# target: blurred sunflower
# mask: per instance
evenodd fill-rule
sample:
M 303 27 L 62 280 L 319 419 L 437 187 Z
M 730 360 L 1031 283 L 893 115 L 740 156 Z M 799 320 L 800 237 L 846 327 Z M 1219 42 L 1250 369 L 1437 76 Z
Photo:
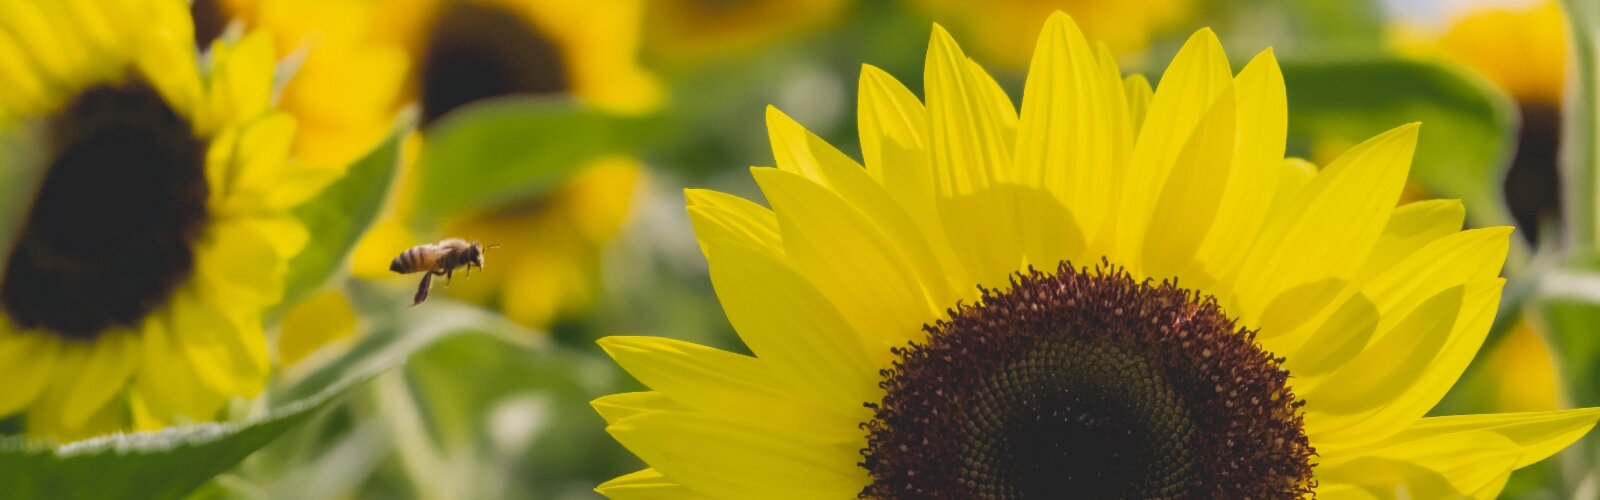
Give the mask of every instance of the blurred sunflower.
M 949 26 L 964 37 L 973 40 L 973 51 L 985 60 L 1007 68 L 1018 68 L 1028 64 L 1027 55 L 1033 44 L 1035 30 L 1053 11 L 1063 11 L 1074 17 L 1089 38 L 1104 42 L 1116 55 L 1143 51 L 1155 36 L 1189 17 L 1197 0 L 1003 0 L 988 2 L 971 2 L 960 0 L 906 0 L 909 4 L 927 14 L 935 21 Z
M 593 402 L 616 439 L 650 466 L 597 488 L 615 499 L 694 495 L 712 498 L 930 497 L 1243 498 L 1494 497 L 1512 470 L 1537 462 L 1583 435 L 1600 415 L 1597 409 L 1423 418 L 1477 352 L 1497 308 L 1509 228 L 1462 230 L 1463 205 L 1442 199 L 1394 206 L 1409 168 L 1419 127 L 1405 125 L 1358 145 L 1322 170 L 1284 157 L 1287 115 L 1283 79 L 1271 51 L 1261 53 L 1235 76 L 1215 35 L 1202 29 L 1183 46 L 1153 94 L 1140 76 L 1124 79 L 1106 47 L 1092 48 L 1068 16 L 1057 13 L 1037 41 L 1019 114 L 1008 95 L 936 25 L 925 65 L 926 103 L 883 71 L 867 66 L 861 76 L 859 118 L 865 169 L 774 109 L 767 120 L 777 167 L 752 169 L 771 210 L 732 195 L 691 189 L 688 208 L 727 317 L 753 357 L 660 337 L 610 337 L 601 347 L 652 391 L 609 395 Z
M 610 112 L 632 114 L 656 110 L 662 97 L 656 80 L 636 62 L 642 0 L 610 0 L 588 3 L 553 0 L 221 0 L 222 15 L 303 43 L 304 61 L 284 95 L 285 105 L 308 121 L 343 125 L 344 135 L 320 134 L 307 140 L 349 145 L 351 136 L 366 140 L 383 136 L 398 109 L 411 105 L 419 107 L 423 130 L 408 140 L 394 204 L 354 250 L 352 270 L 355 275 L 374 279 L 391 277 L 387 262 L 401 251 L 426 239 L 407 224 L 416 218 L 410 202 L 419 176 L 408 173 L 432 125 L 459 107 L 493 97 L 512 95 L 570 95 Z M 606 158 L 581 170 L 569 184 L 546 196 L 521 200 L 463 216 L 445 214 L 442 233 L 502 244 L 494 260 L 523 279 L 508 281 L 495 277 L 453 283 L 456 290 L 483 303 L 503 302 L 514 319 L 531 326 L 544 326 L 557 311 L 587 302 L 595 252 L 622 225 L 641 166 L 633 158 Z M 519 272 L 531 269 L 552 269 L 560 272 Z M 584 212 L 595 205 L 606 210 Z
M 191 21 L 181 2 L 169 0 L 47 1 L 20 0 L 0 3 L 0 121 L 39 131 L 43 179 L 5 263 L 0 290 L 0 362 L 0 416 L 23 412 L 28 434 L 65 440 L 127 428 L 151 429 L 178 420 L 214 420 L 230 397 L 249 397 L 259 393 L 270 370 L 260 314 L 280 298 L 287 261 L 306 244 L 306 230 L 287 212 L 337 177 L 336 171 L 286 160 L 297 122 L 271 106 L 275 62 L 272 38 L 256 32 L 212 47 L 204 59 L 197 59 Z
M 1512 213 L 1531 241 L 1537 242 L 1540 228 L 1558 221 L 1560 214 L 1559 178 L 1556 167 L 1561 125 L 1561 98 L 1565 79 L 1566 27 L 1561 7 L 1553 0 L 1547 0 L 1519 10 L 1497 9 L 1477 11 L 1457 20 L 1437 42 L 1438 49 L 1487 77 L 1517 101 L 1521 118 L 1516 154 L 1506 178 L 1504 189 Z

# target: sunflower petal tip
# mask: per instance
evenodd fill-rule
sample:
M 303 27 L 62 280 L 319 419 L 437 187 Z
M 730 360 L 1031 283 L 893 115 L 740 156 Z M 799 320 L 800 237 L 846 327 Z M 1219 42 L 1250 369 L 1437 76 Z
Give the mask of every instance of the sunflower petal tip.
M 1052 12 L 1046 20 L 1046 30 L 1057 29 L 1068 26 L 1076 27 L 1075 21 L 1070 15 L 1059 9 Z
M 1221 43 L 1219 38 L 1211 27 L 1206 26 L 1200 28 L 1190 37 L 1189 42 L 1191 43 L 1199 41 L 1220 46 Z

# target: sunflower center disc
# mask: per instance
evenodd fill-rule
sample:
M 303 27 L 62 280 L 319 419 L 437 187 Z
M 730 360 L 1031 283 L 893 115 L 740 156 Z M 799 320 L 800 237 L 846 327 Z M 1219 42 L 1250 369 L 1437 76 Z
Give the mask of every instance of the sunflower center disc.
M 481 99 L 514 94 L 551 94 L 568 90 L 568 77 L 560 51 L 555 42 L 532 26 L 521 15 L 503 8 L 455 0 L 442 7 L 429 33 L 419 76 L 423 124 L 431 124 L 453 109 Z
M 184 118 L 177 114 L 154 89 L 138 81 L 86 89 L 48 121 L 48 170 L 6 268 L 4 283 L 0 285 L 0 301 L 11 321 L 19 327 L 49 331 L 70 339 L 89 340 L 111 326 L 132 326 L 153 309 L 165 303 L 177 286 L 191 275 L 194 265 L 194 246 L 205 228 L 209 189 L 204 168 L 205 146 Z
M 1064 262 L 1053 276 L 1034 271 L 1013 278 L 1009 291 L 984 290 L 980 304 L 951 311 L 952 319 L 927 327 L 928 341 L 893 350 L 900 359 L 885 373 L 883 401 L 867 405 L 875 411 L 862 464 L 874 480 L 860 495 L 865 498 L 1291 498 L 1310 494 L 1312 450 L 1303 431 L 1299 402 L 1289 390 L 1281 361 L 1256 346 L 1253 331 L 1237 328 L 1212 299 L 1167 283 L 1137 282 L 1121 269 L 1077 270 Z

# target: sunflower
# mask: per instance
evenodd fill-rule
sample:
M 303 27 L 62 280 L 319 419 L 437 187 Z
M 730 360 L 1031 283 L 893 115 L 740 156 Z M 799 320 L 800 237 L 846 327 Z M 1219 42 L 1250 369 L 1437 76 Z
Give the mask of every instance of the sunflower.
M 270 105 L 275 61 L 271 37 L 248 33 L 234 42 L 214 44 L 204 58 L 197 58 L 185 4 L 169 0 L 73 1 L 13 1 L 0 4 L 0 122 L 38 132 L 42 181 L 6 257 L 0 289 L 0 381 L 0 415 L 21 414 L 30 435 L 66 440 L 120 429 L 157 427 L 178 420 L 214 420 L 230 398 L 257 395 L 270 369 L 261 320 L 263 309 L 279 300 L 287 260 L 304 246 L 308 233 L 286 210 L 313 196 L 338 173 L 286 160 L 296 122 Z
M 1439 51 L 1479 72 L 1516 100 L 1521 121 L 1515 155 L 1505 179 L 1505 191 L 1509 208 L 1530 241 L 1538 242 L 1540 228 L 1557 222 L 1561 212 L 1560 187 L 1557 159 L 1562 122 L 1562 97 L 1567 53 L 1566 24 L 1562 9 L 1555 0 L 1547 0 L 1519 9 L 1486 9 L 1471 13 L 1457 20 L 1435 43 Z
M 297 139 L 297 153 L 315 159 L 346 160 L 388 132 L 397 111 L 413 106 L 420 110 L 422 129 L 404 142 L 402 169 L 392 205 L 357 246 L 351 259 L 353 275 L 374 279 L 393 277 L 386 265 L 395 254 L 428 238 L 410 226 L 418 177 L 410 172 L 433 124 L 464 105 L 504 95 L 570 95 L 605 111 L 622 114 L 648 113 L 659 107 L 662 98 L 659 84 L 637 61 L 643 0 L 613 0 L 585 3 L 552 0 L 202 0 L 195 2 L 196 11 L 216 12 L 221 26 L 231 19 L 286 39 L 285 50 L 304 55 L 292 81 L 284 88 L 284 107 L 310 126 L 322 127 Z M 574 179 L 548 196 L 520 200 L 444 221 L 446 233 L 504 245 L 494 259 L 508 270 L 557 269 L 550 273 L 521 272 L 529 278 L 511 281 L 475 279 L 464 287 L 465 295 L 486 303 L 501 300 L 523 324 L 542 327 L 555 312 L 585 303 L 596 249 L 626 220 L 628 198 L 642 169 L 634 158 L 605 158 L 583 168 Z M 314 349 L 319 340 L 299 338 L 295 350 Z M 578 212 L 604 201 L 607 211 Z M 526 234 L 542 235 L 538 241 L 527 240 Z M 605 177 L 616 182 L 584 182 Z
M 1019 112 L 999 86 L 935 25 L 924 71 L 926 104 L 889 75 L 868 65 L 861 74 L 859 119 L 864 168 L 774 109 L 767 121 L 777 167 L 752 169 L 771 209 L 731 195 L 690 189 L 688 207 L 718 298 L 751 356 L 658 337 L 609 337 L 599 343 L 619 364 L 653 391 L 616 394 L 593 401 L 614 437 L 650 467 L 598 487 L 614 498 L 1069 497 L 1104 498 L 1205 497 L 1494 497 L 1512 470 L 1537 462 L 1582 436 L 1600 416 L 1596 409 L 1423 418 L 1477 352 L 1497 308 L 1509 228 L 1461 229 L 1463 205 L 1438 199 L 1397 206 L 1419 129 L 1407 124 L 1362 143 L 1320 170 L 1303 161 L 1284 159 L 1287 98 L 1272 51 L 1260 53 L 1235 76 L 1214 33 L 1203 29 L 1189 39 L 1152 92 L 1141 76 L 1123 78 L 1108 49 L 1090 45 L 1066 14 L 1051 16 L 1035 49 Z
M 959 0 L 906 0 L 910 5 L 938 22 L 948 24 L 958 33 L 970 36 L 974 41 L 973 50 L 986 60 L 1007 68 L 1017 68 L 1029 64 L 1026 56 L 1034 41 L 1032 28 L 1040 26 L 1045 18 L 1058 9 L 1075 17 L 1088 37 L 1104 43 L 1117 55 L 1135 53 L 1145 49 L 1155 37 L 1188 18 L 1195 9 L 1196 0 L 1002 0 L 991 2 L 967 2 Z

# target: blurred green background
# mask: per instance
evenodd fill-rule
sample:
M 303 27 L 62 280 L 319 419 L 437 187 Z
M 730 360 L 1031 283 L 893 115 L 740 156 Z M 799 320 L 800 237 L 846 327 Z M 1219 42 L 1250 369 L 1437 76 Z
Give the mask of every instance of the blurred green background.
M 196 1 L 197 36 L 235 37 L 242 28 L 274 31 L 285 56 L 283 104 L 310 126 L 295 146 L 301 154 L 352 163 L 347 178 L 298 214 L 313 227 L 313 246 L 291 265 L 290 298 L 272 315 L 280 372 L 252 412 L 295 427 L 216 479 L 193 471 L 200 498 L 592 498 L 594 485 L 643 466 L 609 437 L 587 402 L 603 394 L 643 389 L 600 352 L 594 340 L 615 334 L 659 334 L 745 353 L 719 308 L 683 208 L 684 187 L 703 187 L 761 199 L 745 167 L 772 164 L 762 118 L 771 103 L 849 154 L 856 155 L 855 86 L 861 64 L 877 65 L 918 90 L 931 22 L 941 22 L 1017 97 L 1038 26 L 1053 9 L 1066 10 L 1092 38 L 1105 39 L 1128 72 L 1159 72 L 1193 30 L 1213 26 L 1237 64 L 1269 45 L 1282 61 L 1290 97 L 1290 154 L 1323 163 L 1356 142 L 1408 121 L 1424 122 L 1407 198 L 1459 198 L 1468 205 L 1469 226 L 1516 225 L 1519 235 L 1505 271 L 1510 280 L 1500 318 L 1479 357 L 1435 414 L 1539 410 L 1600 403 L 1600 343 L 1590 331 L 1600 320 L 1600 274 L 1595 274 L 1593 195 L 1558 173 L 1560 139 L 1592 128 L 1562 129 L 1568 24 L 1554 1 L 1352 0 L 990 0 L 747 0 L 458 0 Z M 411 245 L 457 236 L 499 245 L 482 273 L 441 286 L 424 306 L 406 308 L 417 278 L 389 273 L 387 261 Z M 1506 497 L 1561 498 L 1596 494 L 1596 438 L 1513 476 Z M 1584 201 L 1563 217 L 1562 198 Z

